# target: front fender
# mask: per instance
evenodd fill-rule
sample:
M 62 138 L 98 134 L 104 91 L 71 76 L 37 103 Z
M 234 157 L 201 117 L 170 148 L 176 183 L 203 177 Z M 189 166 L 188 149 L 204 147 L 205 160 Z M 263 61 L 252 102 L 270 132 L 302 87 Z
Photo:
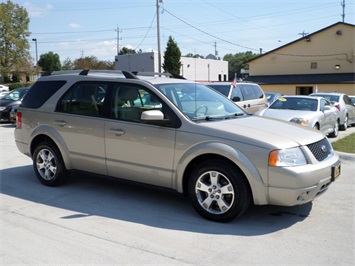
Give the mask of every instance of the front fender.
M 37 140 L 43 136 L 49 138 L 55 143 L 59 150 L 62 156 L 66 169 L 70 169 L 72 168 L 72 164 L 69 155 L 69 150 L 65 143 L 65 142 L 60 134 L 52 127 L 48 125 L 40 125 L 35 129 L 34 129 L 31 136 L 30 151 L 31 157 L 33 157 L 33 153 L 34 149 L 33 145 L 38 144 Z
M 260 204 L 265 204 L 268 202 L 267 195 L 267 187 L 264 183 L 260 173 L 256 167 L 253 163 L 243 152 L 228 145 L 224 143 L 216 142 L 204 142 L 196 145 L 187 150 L 179 159 L 177 163 L 175 176 L 173 179 L 173 184 L 175 184 L 175 187 L 178 192 L 183 193 L 185 188 L 183 187 L 184 181 L 184 177 L 185 171 L 189 165 L 194 160 L 199 157 L 205 155 L 224 157 L 233 163 L 243 172 L 247 179 L 250 185 L 255 203 Z

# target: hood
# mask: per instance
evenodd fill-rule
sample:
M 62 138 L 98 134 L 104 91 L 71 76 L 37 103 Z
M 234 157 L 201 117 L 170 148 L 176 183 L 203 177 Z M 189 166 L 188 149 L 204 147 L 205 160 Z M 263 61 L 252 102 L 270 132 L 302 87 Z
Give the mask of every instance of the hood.
M 278 110 L 272 109 L 266 109 L 262 114 L 262 116 L 270 117 L 279 119 L 287 121 L 289 121 L 293 118 L 296 117 L 305 118 L 314 116 L 315 112 L 314 111 L 310 111 L 290 110 L 282 110 L 276 109 Z
M 203 122 L 196 124 L 201 127 L 200 132 L 211 132 L 214 136 L 255 145 L 270 149 L 280 149 L 307 145 L 319 141 L 326 136 L 322 133 L 312 129 L 289 122 L 285 122 L 277 119 L 255 116 L 246 117 L 224 120 Z
M 0 102 L 0 106 L 4 106 L 9 107 L 14 105 L 17 104 L 21 103 L 21 101 L 17 100 L 13 100 L 1 99 Z

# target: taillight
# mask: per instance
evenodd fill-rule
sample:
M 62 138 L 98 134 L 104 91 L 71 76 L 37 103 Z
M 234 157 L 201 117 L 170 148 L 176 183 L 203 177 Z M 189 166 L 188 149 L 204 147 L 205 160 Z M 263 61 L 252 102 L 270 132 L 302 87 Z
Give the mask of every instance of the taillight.
M 340 108 L 341 110 L 340 104 L 335 104 L 335 106 L 340 112 Z
M 16 117 L 16 128 L 21 129 L 22 127 L 22 113 L 18 111 L 17 110 Z

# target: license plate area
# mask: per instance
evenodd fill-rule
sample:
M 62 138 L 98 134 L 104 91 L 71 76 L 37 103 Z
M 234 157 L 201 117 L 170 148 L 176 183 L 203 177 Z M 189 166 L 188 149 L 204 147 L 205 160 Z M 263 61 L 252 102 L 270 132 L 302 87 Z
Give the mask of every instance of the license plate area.
M 331 177 L 331 181 L 333 182 L 340 177 L 341 171 L 341 164 L 339 161 L 338 163 L 332 166 Z

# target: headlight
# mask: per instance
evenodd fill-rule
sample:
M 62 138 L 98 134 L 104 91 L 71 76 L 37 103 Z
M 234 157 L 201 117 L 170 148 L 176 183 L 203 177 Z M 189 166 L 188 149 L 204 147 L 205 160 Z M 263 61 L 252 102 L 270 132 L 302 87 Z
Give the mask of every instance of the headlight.
M 2 111 L 6 109 L 6 107 L 4 106 L 0 106 L 0 111 Z
M 293 148 L 280 150 L 276 150 L 272 151 L 269 155 L 269 166 L 298 166 L 307 164 L 306 158 L 305 157 L 303 153 L 299 147 L 298 147 Z
M 307 125 L 309 122 L 309 120 L 307 119 L 295 117 L 296 118 L 293 118 L 289 121 L 292 122 L 302 125 Z

